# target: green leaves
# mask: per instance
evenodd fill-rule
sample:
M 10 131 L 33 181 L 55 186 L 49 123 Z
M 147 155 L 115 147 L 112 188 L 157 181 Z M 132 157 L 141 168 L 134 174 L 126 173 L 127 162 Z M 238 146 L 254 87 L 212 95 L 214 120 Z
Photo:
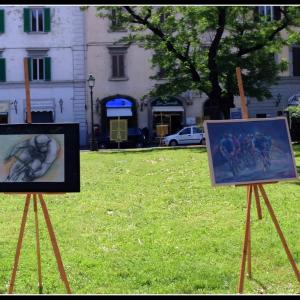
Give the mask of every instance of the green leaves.
M 128 30 L 126 37 L 122 38 L 122 42 L 136 43 L 145 49 L 150 49 L 154 52 L 151 62 L 154 73 L 150 78 L 159 80 L 154 71 L 163 68 L 165 77 L 162 84 L 156 85 L 150 93 L 158 96 L 166 94 L 179 94 L 191 89 L 196 89 L 209 95 L 228 95 L 232 97 L 238 93 L 235 75 L 235 69 L 238 65 L 243 69 L 245 94 L 261 100 L 270 97 L 269 87 L 277 82 L 279 73 L 287 69 L 287 63 L 283 61 L 276 63 L 274 55 L 280 53 L 283 46 L 295 43 L 300 43 L 300 38 L 295 26 L 300 26 L 300 7 L 295 6 L 291 7 L 284 6 L 276 10 L 281 14 L 281 19 L 261 16 L 255 6 L 228 6 L 224 7 L 204 6 L 123 6 L 120 10 L 120 17 L 124 25 Z M 112 7 L 97 7 L 99 16 L 111 18 L 111 14 L 107 13 Z M 225 18 L 225 24 L 219 22 L 222 13 Z M 218 28 L 221 35 L 220 39 L 215 39 Z M 224 31 L 219 27 L 224 26 Z
M 296 106 L 290 106 L 289 105 L 288 110 L 290 114 L 290 117 L 296 119 L 298 121 L 300 121 L 300 105 Z

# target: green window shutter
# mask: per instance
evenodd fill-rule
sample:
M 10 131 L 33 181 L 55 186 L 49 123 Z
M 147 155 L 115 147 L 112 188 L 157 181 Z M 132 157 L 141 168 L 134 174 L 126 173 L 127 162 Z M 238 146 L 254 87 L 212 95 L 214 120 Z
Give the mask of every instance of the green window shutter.
M 5 16 L 4 11 L 3 9 L 0 9 L 0 33 L 4 33 L 5 29 L 5 25 L 4 16 Z
M 51 79 L 51 59 L 52 58 L 48 57 L 43 58 L 45 59 L 45 80 L 50 81 Z
M 32 59 L 29 57 L 27 58 L 28 62 L 28 73 L 29 81 L 33 80 L 32 79 L 32 75 L 31 64 Z
M 44 31 L 46 32 L 50 32 L 51 30 L 51 23 L 50 8 L 44 8 Z
M 28 32 L 32 31 L 30 29 L 30 9 L 28 8 L 24 8 L 23 10 L 23 14 L 24 28 L 24 32 Z
M 5 58 L 0 58 L 0 80 L 1 82 L 5 82 L 6 80 L 6 63 Z

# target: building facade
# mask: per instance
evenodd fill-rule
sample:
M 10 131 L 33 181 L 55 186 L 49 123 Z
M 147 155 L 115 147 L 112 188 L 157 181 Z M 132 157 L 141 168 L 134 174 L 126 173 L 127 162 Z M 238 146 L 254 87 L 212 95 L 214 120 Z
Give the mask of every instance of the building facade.
M 85 47 L 85 30 L 84 15 L 79 6 L 0 6 L 0 123 L 26 123 L 26 104 L 24 80 L 24 58 L 28 58 L 32 120 L 33 123 L 46 122 L 54 123 L 69 122 L 80 122 L 80 144 L 84 146 L 87 142 L 87 129 L 85 107 L 86 86 Z
M 157 98 L 148 98 L 142 101 L 142 97 L 150 91 L 154 85 L 160 82 L 148 78 L 160 70 L 151 69 L 150 60 L 152 53 L 134 44 L 128 46 L 116 43 L 125 34 L 127 34 L 126 29 L 118 27 L 115 23 L 107 19 L 96 17 L 96 7 L 89 7 L 86 13 L 87 73 L 92 73 L 95 78 L 94 97 L 94 123 L 95 127 L 99 127 L 101 133 L 105 133 L 109 132 L 110 120 L 118 117 L 128 119 L 128 127 L 147 128 L 151 137 L 156 135 L 156 125 L 164 123 L 168 125 L 168 133 L 173 133 L 185 125 L 196 124 L 203 115 L 203 106 L 206 99 L 205 95 L 201 95 L 190 92 L 180 95 L 171 95 L 166 103 Z M 87 116 L 88 124 L 91 124 L 91 101 L 87 101 L 88 105 Z M 87 92 L 87 99 L 91 98 Z
M 0 6 L 0 123 L 26 123 L 25 102 L 24 69 L 23 60 L 28 57 L 30 84 L 31 107 L 33 122 L 78 122 L 80 126 L 80 143 L 82 147 L 89 145 L 91 134 L 91 106 L 93 101 L 93 110 L 94 130 L 99 129 L 100 133 L 109 133 L 110 121 L 119 117 L 128 120 L 128 127 L 146 128 L 151 138 L 157 136 L 157 125 L 163 124 L 168 125 L 168 134 L 173 133 L 184 126 L 203 122 L 206 95 L 188 91 L 180 95 L 171 95 L 166 103 L 158 98 L 143 98 L 159 81 L 150 80 L 150 76 L 162 71 L 152 69 L 150 61 L 152 52 L 133 44 L 129 46 L 115 42 L 127 33 L 126 28 L 122 28 L 116 19 L 112 21 L 96 17 L 96 6 L 90 6 L 88 10 L 81 11 L 79 6 Z M 289 63 L 289 69 L 282 73 L 278 84 L 271 87 L 272 99 L 260 102 L 253 98 L 246 98 L 250 117 L 273 117 L 282 114 L 292 96 L 300 94 L 300 46 L 295 45 L 291 47 L 286 47 L 277 55 L 275 59 L 285 58 Z M 275 18 L 278 14 L 273 6 L 259 6 L 259 13 Z M 92 95 L 87 84 L 89 73 L 96 77 Z M 239 107 L 239 97 L 235 97 L 235 104 Z
M 101 132 L 107 132 L 109 128 L 109 121 L 118 115 L 128 119 L 128 126 L 135 126 L 141 128 L 147 127 L 151 134 L 155 136 L 156 124 L 168 124 L 168 133 L 172 133 L 185 125 L 196 124 L 204 120 L 204 106 L 207 98 L 205 94 L 200 95 L 190 92 L 180 95 L 171 95 L 168 104 L 157 99 L 147 99 L 143 102 L 142 97 L 149 92 L 153 85 L 159 83 L 148 78 L 160 70 L 153 70 L 150 65 L 151 51 L 141 48 L 134 44 L 127 46 L 115 43 L 126 33 L 126 28 L 122 28 L 116 21 L 96 17 L 96 7 L 90 7 L 86 12 L 87 71 L 95 76 L 96 80 L 95 93 L 94 122 Z M 272 98 L 264 101 L 259 101 L 255 98 L 247 98 L 247 104 L 250 117 L 272 117 L 282 115 L 289 104 L 288 101 L 293 95 L 300 94 L 300 46 L 285 47 L 274 57 L 278 61 L 283 58 L 289 62 L 289 69 L 281 74 L 278 84 L 271 87 Z M 258 6 L 258 14 L 269 16 L 271 20 L 280 18 L 278 7 L 272 6 Z M 90 125 L 90 103 L 88 103 L 87 118 Z M 235 105 L 240 106 L 238 95 L 235 99 Z
M 292 103 L 293 99 L 297 99 L 297 95 L 300 95 L 300 45 L 284 46 L 281 52 L 275 55 L 275 61 L 279 62 L 282 58 L 288 62 L 288 69 L 280 74 L 280 79 L 276 85 L 270 87 L 272 98 L 264 101 L 259 101 L 255 98 L 247 97 L 247 102 L 249 114 L 249 117 L 253 118 L 257 117 L 260 118 L 281 116 L 289 105 L 295 105 L 297 102 Z M 258 11 L 260 14 L 266 16 L 270 19 L 279 19 L 281 14 L 278 14 L 278 7 L 274 6 L 259 6 Z M 280 34 L 286 38 L 288 35 L 287 31 L 284 31 Z M 299 100 L 297 104 L 300 104 Z

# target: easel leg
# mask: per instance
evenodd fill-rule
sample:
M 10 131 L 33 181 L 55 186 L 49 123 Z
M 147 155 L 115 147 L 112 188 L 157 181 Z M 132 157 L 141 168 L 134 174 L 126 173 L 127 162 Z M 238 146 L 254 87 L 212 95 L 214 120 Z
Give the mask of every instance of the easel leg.
M 251 226 L 249 226 L 248 237 L 248 244 L 247 261 L 247 269 L 248 277 L 251 278 L 252 278 L 251 265 Z M 251 187 L 249 187 L 251 186 L 247 187 L 247 200 L 250 196 L 251 198 L 251 195 L 249 196 L 250 191 Z M 250 216 L 250 223 L 251 221 L 251 214 Z
M 49 234 L 54 252 L 56 259 L 61 278 L 64 283 L 66 289 L 69 294 L 71 294 L 71 290 L 69 284 L 63 265 L 59 249 L 57 243 L 54 231 L 51 223 L 46 204 L 43 198 L 42 194 L 38 194 L 41 205 L 46 223 Z
M 24 233 L 26 223 L 28 212 L 30 202 L 31 194 L 27 194 L 22 218 L 20 230 L 19 235 L 16 252 L 15 257 L 14 265 L 11 277 L 10 284 L 8 292 L 10 294 L 14 293 L 13 292 L 16 275 L 19 259 L 21 250 Z
M 273 222 L 276 228 L 278 234 L 280 238 L 284 248 L 297 279 L 300 284 L 300 274 L 296 264 L 289 249 L 286 241 L 284 236 L 282 232 L 279 224 L 275 215 L 272 207 L 269 201 L 265 191 L 262 185 L 260 184 L 258 185 L 264 200 L 269 212 Z
M 42 280 L 41 263 L 40 247 L 39 228 L 38 218 L 37 209 L 37 195 L 35 194 L 33 194 L 33 198 L 34 210 L 35 218 L 36 236 L 36 240 L 37 254 L 38 272 L 38 281 L 39 293 L 42 294 L 43 292 Z
M 244 284 L 245 268 L 247 254 L 248 252 L 249 240 L 250 220 L 251 206 L 252 186 L 250 186 L 249 189 L 249 193 L 247 193 L 247 199 L 248 197 L 247 206 L 246 219 L 245 232 L 245 236 L 243 246 L 242 262 L 241 263 L 240 276 L 238 289 L 238 293 L 242 293 L 243 291 Z
M 256 204 L 257 209 L 258 217 L 261 221 L 262 218 L 262 211 L 259 198 L 258 190 L 257 185 L 254 185 L 254 192 L 255 196 Z

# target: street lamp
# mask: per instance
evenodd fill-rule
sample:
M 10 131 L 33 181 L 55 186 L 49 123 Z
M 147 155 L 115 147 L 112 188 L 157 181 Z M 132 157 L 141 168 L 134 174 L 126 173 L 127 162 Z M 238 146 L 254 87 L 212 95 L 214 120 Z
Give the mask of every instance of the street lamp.
M 282 97 L 282 96 L 279 92 L 277 95 L 277 98 L 275 102 L 276 107 L 278 107 L 281 101 Z
M 87 80 L 90 90 L 91 98 L 91 118 L 92 132 L 91 147 L 91 151 L 97 151 L 97 142 L 95 141 L 94 128 L 93 110 L 93 91 L 92 91 L 95 85 L 95 79 L 92 74 L 89 74 L 89 78 Z

